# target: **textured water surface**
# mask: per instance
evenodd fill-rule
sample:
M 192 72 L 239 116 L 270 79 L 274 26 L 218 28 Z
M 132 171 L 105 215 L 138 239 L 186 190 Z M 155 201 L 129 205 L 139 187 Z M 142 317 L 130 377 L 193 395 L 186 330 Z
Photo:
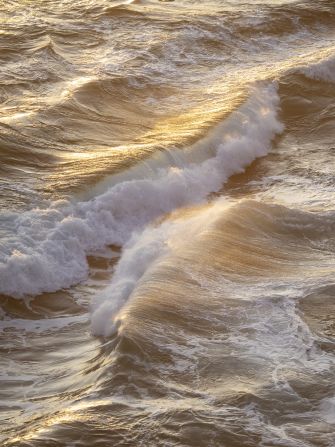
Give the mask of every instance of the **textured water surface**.
M 0 3 L 0 407 L 0 444 L 9 447 L 113 446 L 146 447 L 331 447 L 335 445 L 335 285 L 334 281 L 335 253 L 334 163 L 335 145 L 335 5 L 333 0 L 166 1 L 150 0 L 13 0 Z

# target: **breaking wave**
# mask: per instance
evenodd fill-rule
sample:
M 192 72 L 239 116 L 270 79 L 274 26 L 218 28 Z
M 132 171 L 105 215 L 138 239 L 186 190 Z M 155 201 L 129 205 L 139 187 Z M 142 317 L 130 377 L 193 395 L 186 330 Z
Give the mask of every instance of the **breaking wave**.
M 213 153 L 212 157 L 199 164 L 191 164 L 161 169 L 157 174 L 157 178 L 128 181 L 113 186 L 103 194 L 87 202 L 75 203 L 64 201 L 57 201 L 45 209 L 37 209 L 21 214 L 4 215 L 5 229 L 10 234 L 2 240 L 2 256 L 0 268 L 0 292 L 17 298 L 66 288 L 84 279 L 88 273 L 87 254 L 111 244 L 121 246 L 128 240 L 132 233 L 157 218 L 179 207 L 198 203 L 204 200 L 208 194 L 219 190 L 224 182 L 233 174 L 240 172 L 256 158 L 266 155 L 275 134 L 281 132 L 283 128 L 277 117 L 279 100 L 274 83 L 261 87 L 255 87 L 254 92 L 248 101 L 232 114 L 226 123 L 217 127 L 206 141 Z

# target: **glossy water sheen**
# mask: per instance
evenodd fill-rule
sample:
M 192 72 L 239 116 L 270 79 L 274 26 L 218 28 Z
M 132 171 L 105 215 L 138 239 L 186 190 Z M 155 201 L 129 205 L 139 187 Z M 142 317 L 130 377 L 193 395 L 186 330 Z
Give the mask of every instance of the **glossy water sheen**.
M 335 197 L 334 180 L 335 4 L 333 0 L 166 1 L 150 0 L 15 0 L 0 2 L 0 239 L 0 444 L 5 446 L 256 447 L 333 447 L 335 443 L 335 292 L 334 273 Z

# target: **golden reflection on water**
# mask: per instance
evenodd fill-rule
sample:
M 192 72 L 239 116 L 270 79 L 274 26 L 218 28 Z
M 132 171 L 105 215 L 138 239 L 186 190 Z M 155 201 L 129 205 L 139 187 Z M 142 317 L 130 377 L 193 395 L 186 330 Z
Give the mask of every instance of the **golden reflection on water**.
M 79 412 L 84 410 L 90 407 L 90 404 L 87 402 L 84 404 L 77 403 L 73 408 L 67 408 L 58 412 L 57 414 L 49 417 L 43 417 L 43 420 L 39 422 L 37 427 L 32 427 L 28 432 L 13 438 L 9 441 L 8 445 L 14 445 L 19 442 L 29 441 L 39 436 L 43 436 L 43 434 L 47 432 L 49 428 L 63 423 L 70 422 L 76 422 L 83 421 L 89 419 L 82 413 Z M 92 402 L 92 406 L 96 405 Z
M 3 126 L 3 146 L 9 150 L 8 167 L 41 178 L 40 189 L 52 198 L 81 191 L 85 200 L 105 190 L 115 182 L 161 175 L 161 170 L 182 176 L 184 166 L 202 161 L 213 153 L 197 150 L 209 142 L 208 136 L 249 96 L 252 83 L 279 82 L 284 106 L 288 96 L 293 102 L 299 88 L 289 86 L 290 78 L 298 69 L 332 55 L 335 47 L 321 38 L 311 46 L 305 34 L 288 36 L 274 21 L 268 40 L 257 28 L 261 8 L 259 2 L 167 2 L 118 1 L 126 6 L 114 10 L 115 2 L 62 2 L 23 0 L 1 3 L 9 12 L 0 22 L 17 28 L 16 34 L 8 32 L 8 48 L 17 45 L 8 68 L 8 82 L 0 109 Z M 271 390 L 273 376 L 264 377 L 273 364 L 255 365 L 258 352 L 243 352 L 228 343 L 229 332 L 241 321 L 240 338 L 251 339 L 256 334 L 260 344 L 267 336 L 256 327 L 273 328 L 268 303 L 280 304 L 280 286 L 272 291 L 271 284 L 279 280 L 321 282 L 332 276 L 334 262 L 329 241 L 319 234 L 320 222 L 311 220 L 302 231 L 299 226 L 285 227 L 286 222 L 299 223 L 303 217 L 293 208 L 303 208 L 308 193 L 306 183 L 289 188 L 287 180 L 291 174 L 300 179 L 309 175 L 321 160 L 322 141 L 314 138 L 318 153 L 308 157 L 309 171 L 295 171 L 302 157 L 295 158 L 290 141 L 285 159 L 282 146 L 274 148 L 268 159 L 257 162 L 245 173 L 233 178 L 225 189 L 209 196 L 209 201 L 223 194 L 225 202 L 210 214 L 210 204 L 184 208 L 159 218 L 153 226 L 204 216 L 203 221 L 185 228 L 179 235 L 165 241 L 170 255 L 156 263 L 143 281 L 139 281 L 129 301 L 114 319 L 119 325 L 113 362 L 97 340 L 92 349 L 98 366 L 85 357 L 92 338 L 87 327 L 79 331 L 80 346 L 75 344 L 73 326 L 48 334 L 50 345 L 45 344 L 44 333 L 31 334 L 25 329 L 2 333 L 6 356 L 10 351 L 18 366 L 36 365 L 35 376 L 42 375 L 41 392 L 35 381 L 36 401 L 46 406 L 35 415 L 23 409 L 16 421 L 17 428 L 28 423 L 28 431 L 9 440 L 11 446 L 39 438 L 48 440 L 63 423 L 71 428 L 77 422 L 94 422 L 93 438 L 107 418 L 109 432 L 119 429 L 118 422 L 108 417 L 108 406 L 116 403 L 110 398 L 95 400 L 92 390 L 101 385 L 101 395 L 112 396 L 120 392 L 139 395 L 143 418 L 170 410 L 167 423 L 172 424 L 175 410 L 191 411 L 193 425 L 206 434 L 196 412 L 204 410 L 207 429 L 214 413 L 234 401 L 240 409 L 245 401 L 258 405 L 265 420 L 272 411 L 290 416 L 290 423 L 299 429 L 302 418 L 308 419 L 311 413 L 299 414 L 291 394 L 288 406 L 278 389 Z M 88 260 L 91 283 L 54 294 L 45 294 L 32 302 L 28 311 L 22 303 L 2 297 L 3 315 L 24 320 L 84 314 L 93 295 L 110 284 L 115 265 L 109 259 L 92 255 Z M 314 330 L 322 332 L 325 353 L 334 348 L 326 337 L 334 336 L 334 321 L 330 316 L 334 291 L 330 288 L 308 297 L 300 306 Z M 216 24 L 210 22 L 221 11 L 236 11 L 236 4 L 241 5 L 234 18 L 243 10 L 249 11 L 242 22 L 242 29 L 252 15 L 257 25 L 247 27 L 248 39 L 242 33 L 236 41 L 242 44 L 239 52 L 226 45 L 229 38 L 217 43 Z M 318 389 L 319 378 L 306 365 L 306 375 L 297 386 L 308 388 L 302 404 L 307 402 L 313 389 L 312 411 L 330 386 Z M 282 116 L 297 147 L 313 136 L 308 125 L 303 126 L 304 139 L 295 133 L 296 109 L 302 116 L 306 111 L 302 105 L 294 110 L 288 106 Z M 66 370 L 67 364 L 56 365 L 63 356 L 78 367 L 75 377 L 65 376 L 66 397 L 59 392 L 58 367 Z M 14 402 L 23 395 L 25 382 L 16 384 L 10 376 Z M 216 140 L 220 144 L 236 138 L 233 129 Z M 331 201 L 332 192 L 325 190 L 319 210 Z M 238 435 L 245 428 L 237 416 L 232 430 Z M 264 43 L 259 53 L 247 51 L 248 44 Z M 290 329 L 287 323 L 275 320 L 280 325 L 276 337 Z M 316 26 L 312 33 L 330 36 L 330 31 Z M 189 34 L 194 24 L 205 32 L 201 36 Z M 73 404 L 79 387 L 81 395 L 90 399 Z M 182 430 L 184 424 L 177 417 L 172 431 Z M 260 296 L 263 300 L 257 314 L 252 306 Z M 293 346 L 299 341 L 303 327 L 298 325 Z M 226 421 L 219 419 L 212 425 L 218 432 Z M 281 5 L 290 1 L 268 0 L 267 5 Z M 90 14 L 76 24 L 76 19 L 85 11 L 86 6 Z M 152 26 L 152 34 L 147 37 L 144 19 Z M 293 368 L 286 378 L 298 383 Z M 37 33 L 36 40 L 30 31 L 31 19 Z M 33 22 L 39 18 L 39 5 L 44 12 L 43 20 Z M 264 106 L 260 113 L 266 118 L 270 110 Z M 173 76 L 165 67 L 175 63 Z M 269 336 L 269 348 L 263 355 L 274 352 Z M 212 344 L 212 350 L 201 351 L 206 343 Z M 56 346 L 59 351 L 49 352 L 45 346 Z M 250 325 L 251 319 L 258 315 L 257 325 Z M 330 112 L 320 100 L 322 113 Z M 208 58 L 196 63 L 204 51 Z M 19 166 L 23 159 L 31 169 Z M 260 182 L 268 176 L 272 176 L 268 184 Z M 35 401 L 28 392 L 23 399 Z M 93 24 L 90 30 L 85 28 L 91 18 Z M 287 301 L 275 309 L 283 311 Z M 102 365 L 112 369 L 106 375 Z M 249 301 L 252 287 L 257 291 Z M 191 433 L 189 441 L 199 442 Z M 189 398 L 194 391 L 201 397 Z M 185 360 L 191 367 L 183 370 Z M 159 31 L 165 19 L 167 27 Z M 61 16 L 68 5 L 67 16 Z M 117 26 L 121 32 L 114 38 Z M 316 106 L 315 96 L 309 102 Z

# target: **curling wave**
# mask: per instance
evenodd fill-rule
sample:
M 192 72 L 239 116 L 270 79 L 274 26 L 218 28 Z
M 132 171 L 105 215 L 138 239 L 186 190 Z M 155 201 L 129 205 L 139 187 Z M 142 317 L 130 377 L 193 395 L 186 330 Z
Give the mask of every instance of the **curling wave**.
M 45 209 L 37 209 L 21 214 L 3 214 L 4 230 L 8 235 L 1 241 L 0 292 L 17 298 L 66 288 L 84 279 L 88 274 L 87 254 L 111 244 L 123 245 L 135 230 L 139 230 L 155 219 L 179 207 L 202 202 L 210 192 L 218 191 L 226 180 L 233 174 L 240 172 L 256 158 L 266 155 L 274 135 L 284 129 L 277 117 L 279 99 L 275 84 L 271 83 L 265 86 L 255 87 L 251 98 L 229 117 L 223 128 L 217 127 L 213 132 L 213 139 L 207 137 L 206 141 L 211 147 L 213 156 L 199 164 L 191 163 L 184 166 L 161 169 L 157 174 L 157 178 L 128 181 L 117 184 L 104 193 L 87 202 L 73 203 L 65 201 L 57 201 Z

